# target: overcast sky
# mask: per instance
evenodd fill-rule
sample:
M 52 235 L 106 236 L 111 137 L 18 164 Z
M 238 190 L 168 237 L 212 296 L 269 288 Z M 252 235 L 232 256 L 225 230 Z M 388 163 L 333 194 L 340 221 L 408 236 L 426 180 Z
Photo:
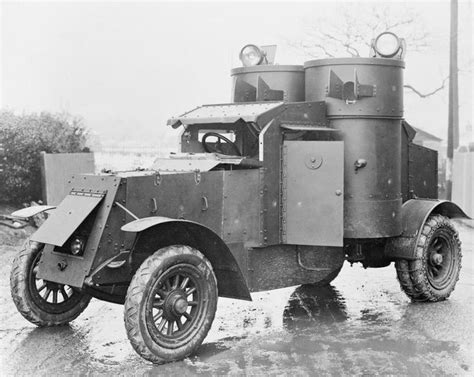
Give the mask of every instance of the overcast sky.
M 165 124 L 167 119 L 202 104 L 228 102 L 230 98 L 230 68 L 239 65 L 238 54 L 241 47 L 247 43 L 278 44 L 277 63 L 303 64 L 305 57 L 288 46 L 287 41 L 301 39 L 307 28 L 323 14 L 329 19 L 337 17 L 341 2 L 312 1 L 303 3 L 289 2 L 240 2 L 236 3 L 224 2 L 201 3 L 193 2 L 128 2 L 124 3 L 102 2 L 35 2 L 31 3 L 5 2 L 1 3 L 1 106 L 17 111 L 66 111 L 83 117 L 87 126 L 107 140 L 137 140 L 149 144 L 170 135 Z M 419 23 L 431 34 L 431 48 L 421 54 L 407 55 L 406 81 L 425 92 L 437 87 L 448 73 L 449 33 L 449 1 L 427 2 L 393 2 L 396 7 L 420 13 Z M 447 118 L 447 89 L 432 98 L 423 100 L 408 92 L 405 97 L 407 121 L 445 139 Z M 469 1 L 460 1 L 460 62 L 465 64 L 472 55 L 472 8 Z M 460 77 L 461 130 L 472 120 L 472 75 L 464 74 Z

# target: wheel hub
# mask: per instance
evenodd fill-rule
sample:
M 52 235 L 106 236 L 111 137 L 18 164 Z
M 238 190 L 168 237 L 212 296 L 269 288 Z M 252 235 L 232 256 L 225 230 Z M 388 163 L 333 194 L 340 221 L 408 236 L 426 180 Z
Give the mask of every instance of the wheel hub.
M 433 253 L 431 256 L 431 261 L 434 265 L 438 266 L 442 265 L 443 261 L 443 255 L 438 253 Z
M 188 306 L 188 301 L 181 297 L 177 300 L 176 301 L 173 308 L 176 313 L 180 315 L 184 313 L 187 310 Z
M 181 317 L 182 314 L 185 313 L 188 307 L 188 302 L 183 292 L 177 291 L 172 291 L 166 298 L 163 307 L 164 312 L 164 316 L 170 319 L 175 319 Z

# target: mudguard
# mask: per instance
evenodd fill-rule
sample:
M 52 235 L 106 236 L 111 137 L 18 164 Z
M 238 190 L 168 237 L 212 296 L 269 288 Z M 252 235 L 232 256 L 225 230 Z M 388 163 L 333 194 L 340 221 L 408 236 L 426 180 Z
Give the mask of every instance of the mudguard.
M 12 213 L 11 212 L 11 216 L 21 218 L 29 218 L 43 212 L 47 212 L 52 210 L 56 208 L 56 206 L 40 205 L 36 205 L 28 207 L 16 211 Z
M 185 244 L 194 248 L 202 252 L 211 263 L 217 278 L 219 296 L 247 300 L 251 300 L 250 293 L 244 277 L 240 268 L 234 256 L 224 241 L 215 233 L 210 229 L 203 225 L 192 221 L 157 216 L 139 219 L 126 224 L 121 229 L 122 231 L 138 233 L 132 252 L 150 255 L 160 248 L 176 244 Z
M 432 199 L 412 199 L 405 202 L 402 207 L 402 224 L 403 230 L 401 235 L 393 238 L 388 241 L 385 248 L 385 255 L 391 260 L 400 259 L 415 260 L 415 250 L 422 228 L 430 214 L 439 214 L 451 218 L 464 218 L 471 219 L 454 203 L 449 201 Z
M 179 220 L 166 217 L 154 216 L 152 217 L 148 217 L 135 220 L 126 224 L 121 227 L 121 230 L 127 232 L 133 232 L 138 233 L 150 228 L 156 225 L 167 222 L 175 221 L 198 224 L 193 222 L 185 220 Z

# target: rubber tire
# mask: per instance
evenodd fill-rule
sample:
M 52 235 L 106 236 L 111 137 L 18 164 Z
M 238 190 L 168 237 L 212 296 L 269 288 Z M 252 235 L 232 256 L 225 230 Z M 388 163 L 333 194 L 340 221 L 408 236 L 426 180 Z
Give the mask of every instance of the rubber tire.
M 203 254 L 197 250 L 187 246 L 175 245 L 160 249 L 145 260 L 135 273 L 127 292 L 124 307 L 124 319 L 127 335 L 135 351 L 143 358 L 157 364 L 180 360 L 190 355 L 201 345 L 211 326 L 215 316 L 218 295 L 216 278 L 211 264 Z M 180 263 L 188 263 L 201 268 L 209 287 L 208 308 L 201 326 L 197 333 L 190 341 L 180 348 L 165 348 L 153 341 L 148 331 L 145 321 L 145 303 L 149 292 L 157 278 L 169 268 Z
M 399 260 L 395 262 L 396 273 L 402 290 L 414 301 L 425 302 L 423 301 L 435 302 L 444 300 L 448 298 L 454 289 L 459 277 L 462 256 L 461 251 L 461 244 L 457 231 L 451 222 L 447 217 L 440 215 L 431 215 L 424 224 L 415 251 L 416 260 Z M 430 283 L 428 273 L 428 248 L 433 238 L 441 228 L 450 235 L 450 241 L 453 248 L 452 252 L 454 256 L 454 264 L 449 283 L 444 289 L 437 289 Z
M 60 313 L 54 313 L 48 312 L 38 306 L 32 298 L 28 282 L 29 274 L 38 253 L 41 253 L 44 245 L 27 240 L 24 244 L 21 250 L 14 259 L 10 276 L 10 285 L 11 295 L 16 306 L 21 315 L 30 322 L 40 327 L 58 326 L 65 325 L 79 316 L 86 308 L 91 300 L 91 296 L 81 292 L 77 292 L 78 303 L 64 312 Z

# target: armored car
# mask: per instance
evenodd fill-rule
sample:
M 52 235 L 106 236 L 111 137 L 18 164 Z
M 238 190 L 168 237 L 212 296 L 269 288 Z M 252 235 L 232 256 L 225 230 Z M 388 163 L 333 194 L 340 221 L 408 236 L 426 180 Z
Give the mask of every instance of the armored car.
M 232 70 L 232 102 L 200 106 L 168 120 L 168 126 L 180 130 L 180 151 L 165 158 L 157 158 L 151 169 L 75 176 L 67 182 L 69 193 L 57 208 L 46 206 L 17 211 L 16 216 L 24 217 L 40 211 L 50 211 L 49 217 L 15 258 L 11 275 L 11 293 L 18 310 L 27 320 L 39 326 L 63 325 L 80 315 L 92 297 L 124 305 L 125 327 L 132 346 L 145 359 L 157 363 L 183 359 L 201 345 L 214 319 L 218 296 L 251 301 L 252 292 L 305 284 L 326 285 L 337 276 L 345 261 L 362 263 L 364 267 L 384 267 L 394 262 L 401 289 L 414 301 L 434 302 L 446 299 L 454 289 L 461 266 L 461 244 L 451 218 L 468 216 L 454 203 L 437 199 L 437 152 L 413 143 L 415 129 L 404 119 L 403 102 L 404 41 L 388 31 L 372 41 L 371 57 L 318 59 L 299 65 L 274 65 L 272 47 L 245 46 L 239 55 L 244 66 Z

